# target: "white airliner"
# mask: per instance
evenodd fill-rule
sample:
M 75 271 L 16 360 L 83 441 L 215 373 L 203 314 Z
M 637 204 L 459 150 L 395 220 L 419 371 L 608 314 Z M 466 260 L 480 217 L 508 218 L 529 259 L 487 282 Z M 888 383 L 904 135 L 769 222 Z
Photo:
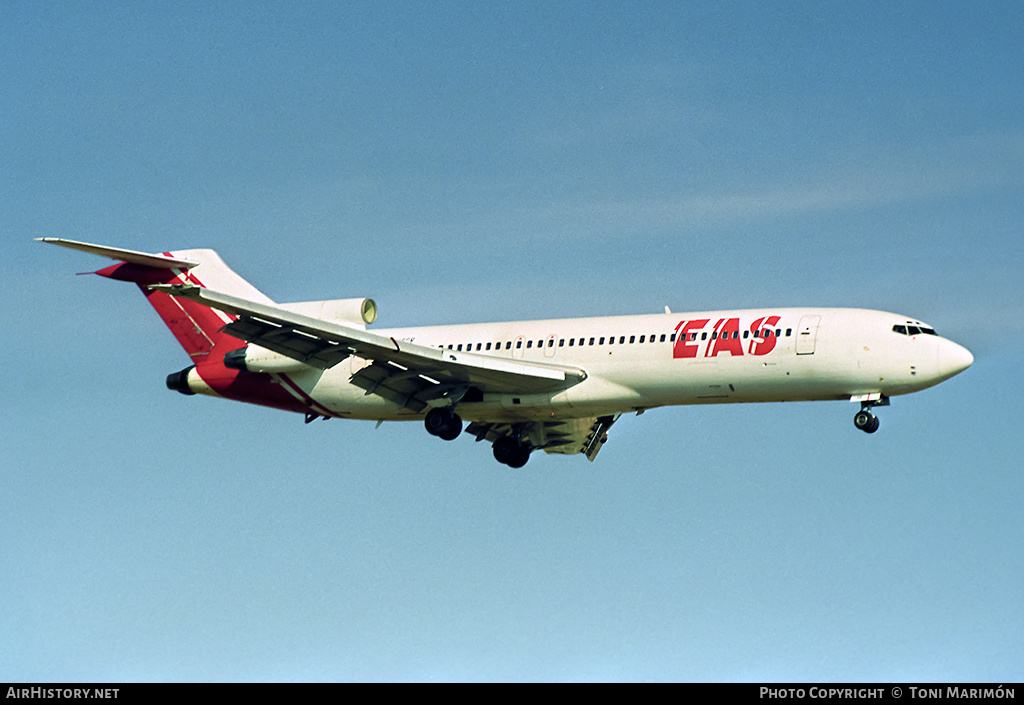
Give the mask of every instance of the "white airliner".
M 137 284 L 192 359 L 192 365 L 167 377 L 167 387 L 185 394 L 205 394 L 304 414 L 307 423 L 320 418 L 350 418 L 382 421 L 423 420 L 429 433 L 451 441 L 463 432 L 492 443 L 495 459 L 514 468 L 524 466 L 533 450 L 595 458 L 619 415 L 668 405 L 825 400 L 848 400 L 862 404 L 854 419 L 855 427 L 872 434 L 879 426 L 872 407 L 889 405 L 889 397 L 923 390 L 952 377 L 973 364 L 972 353 L 918 320 L 880 311 L 826 308 L 770 308 L 662 314 L 439 326 L 371 331 L 366 327 L 376 320 L 377 304 L 366 298 L 276 304 L 230 269 L 213 250 L 199 249 L 152 254 L 54 238 L 41 238 L 45 242 L 120 260 L 95 274 Z

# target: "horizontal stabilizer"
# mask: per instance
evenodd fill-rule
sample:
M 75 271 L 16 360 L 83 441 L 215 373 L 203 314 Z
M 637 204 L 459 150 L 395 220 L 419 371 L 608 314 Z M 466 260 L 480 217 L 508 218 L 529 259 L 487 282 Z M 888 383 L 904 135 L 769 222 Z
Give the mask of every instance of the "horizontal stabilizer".
M 198 262 L 176 258 L 163 254 L 153 254 L 57 238 L 37 238 L 37 241 L 82 251 L 134 264 L 161 269 L 189 269 L 198 266 Z

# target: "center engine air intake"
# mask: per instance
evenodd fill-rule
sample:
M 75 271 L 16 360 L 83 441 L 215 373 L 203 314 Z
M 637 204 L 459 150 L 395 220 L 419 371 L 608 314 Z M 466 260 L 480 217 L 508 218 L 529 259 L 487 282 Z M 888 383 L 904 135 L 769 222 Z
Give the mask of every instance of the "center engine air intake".
M 362 328 L 377 321 L 378 307 L 373 299 L 365 298 L 344 299 L 279 304 L 280 307 L 289 311 L 314 318 L 337 323 L 353 324 Z

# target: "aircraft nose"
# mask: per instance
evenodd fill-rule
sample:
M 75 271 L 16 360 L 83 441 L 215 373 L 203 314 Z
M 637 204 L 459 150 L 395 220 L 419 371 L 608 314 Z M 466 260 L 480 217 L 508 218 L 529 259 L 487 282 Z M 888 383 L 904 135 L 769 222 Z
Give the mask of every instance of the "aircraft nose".
M 973 363 L 974 359 L 972 353 L 964 347 L 950 341 L 944 340 L 939 353 L 939 361 L 942 372 L 946 378 L 951 377 L 967 369 Z

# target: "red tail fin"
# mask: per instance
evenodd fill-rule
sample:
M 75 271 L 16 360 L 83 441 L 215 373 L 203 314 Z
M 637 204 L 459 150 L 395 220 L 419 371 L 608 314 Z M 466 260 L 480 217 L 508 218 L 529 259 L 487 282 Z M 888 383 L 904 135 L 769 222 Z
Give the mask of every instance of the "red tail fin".
M 226 343 L 231 346 L 227 350 L 243 346 L 244 342 L 220 332 L 221 328 L 232 320 L 231 316 L 199 304 L 148 289 L 151 284 L 189 283 L 262 303 L 274 303 L 228 267 L 214 250 L 198 249 L 154 254 L 57 238 L 41 238 L 41 241 L 122 261 L 95 273 L 108 278 L 136 283 L 187 353 L 197 362 L 209 357 L 215 345 Z
M 244 342 L 220 332 L 221 328 L 232 320 L 232 316 L 196 303 L 147 288 L 153 284 L 192 284 L 259 301 L 271 301 L 229 268 L 213 250 L 189 250 L 164 254 L 168 261 L 176 261 L 179 266 L 131 262 L 116 264 L 95 273 L 115 280 L 135 282 L 178 341 L 195 362 L 203 361 L 210 355 L 215 345 L 226 344 L 225 351 L 244 346 Z M 198 263 L 187 268 L 179 265 L 183 261 Z
M 329 414 L 282 374 L 290 392 L 269 374 L 242 371 L 224 366 L 224 355 L 247 344 L 243 341 L 221 331 L 223 326 L 233 320 L 233 316 L 189 300 L 148 289 L 153 284 L 191 284 L 262 303 L 274 303 L 229 268 L 213 250 L 203 249 L 154 254 L 60 239 L 44 238 L 46 242 L 122 261 L 95 273 L 108 278 L 136 283 L 193 361 L 194 365 L 168 377 L 167 384 L 170 389 L 189 394 L 198 392 L 303 413 Z

